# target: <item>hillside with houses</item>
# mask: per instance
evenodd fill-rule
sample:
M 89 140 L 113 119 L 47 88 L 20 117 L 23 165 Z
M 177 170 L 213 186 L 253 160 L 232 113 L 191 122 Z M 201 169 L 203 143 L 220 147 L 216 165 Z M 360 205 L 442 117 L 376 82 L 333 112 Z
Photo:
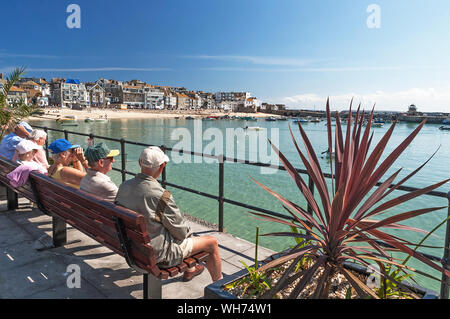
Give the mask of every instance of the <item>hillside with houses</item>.
M 110 79 L 100 79 L 95 82 L 82 82 L 76 79 L 53 78 L 49 81 L 43 78 L 22 78 L 10 91 L 8 97 L 9 103 L 15 99 L 24 99 L 26 103 L 36 105 L 40 107 L 57 107 L 74 109 L 101 108 L 172 110 L 216 109 L 224 111 L 252 113 L 285 110 L 285 104 L 271 104 L 262 102 L 256 97 L 251 96 L 251 92 L 214 92 L 193 91 L 182 87 L 174 87 L 149 84 L 139 80 L 121 81 Z M 0 73 L 0 90 L 6 81 L 5 77 Z

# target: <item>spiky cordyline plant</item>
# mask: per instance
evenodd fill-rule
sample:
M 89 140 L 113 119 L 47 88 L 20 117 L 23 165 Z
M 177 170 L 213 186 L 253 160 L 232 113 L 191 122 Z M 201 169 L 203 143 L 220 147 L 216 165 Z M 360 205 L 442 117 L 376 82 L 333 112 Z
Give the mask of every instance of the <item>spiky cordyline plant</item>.
M 296 204 L 253 179 L 258 185 L 281 201 L 282 205 L 294 218 L 296 223 L 258 213 L 251 213 L 267 220 L 299 228 L 306 232 L 302 234 L 295 232 L 279 232 L 265 235 L 300 237 L 310 241 L 309 245 L 301 248 L 295 247 L 287 254 L 261 267 L 261 271 L 277 266 L 290 260 L 294 260 L 273 288 L 264 294 L 262 298 L 273 298 L 276 293 L 297 280 L 297 284 L 290 294 L 290 298 L 297 298 L 319 269 L 323 269 L 312 294 L 313 298 L 328 298 L 332 276 L 337 273 L 342 273 L 361 298 L 379 298 L 369 287 L 343 266 L 345 261 L 355 261 L 367 266 L 369 261 L 397 266 L 405 272 L 409 270 L 439 280 L 427 274 L 397 263 L 387 252 L 392 250 L 377 244 L 381 240 L 393 246 L 395 251 L 406 253 L 440 272 L 450 273 L 421 254 L 410 248 L 413 243 L 380 230 L 382 228 L 392 228 L 425 232 L 419 229 L 397 223 L 444 208 L 446 207 L 423 208 L 402 213 L 380 220 L 368 219 L 389 212 L 391 208 L 436 189 L 450 180 L 448 179 L 425 188 L 413 191 L 382 203 L 384 198 L 418 172 L 429 160 L 396 184 L 392 184 L 401 169 L 388 178 L 369 196 L 370 192 L 418 133 L 425 123 L 424 121 L 378 165 L 379 161 L 396 125 L 395 121 L 369 155 L 369 149 L 373 136 L 370 132 L 373 118 L 373 108 L 363 132 L 364 113 L 359 106 L 353 125 L 351 106 L 349 113 L 346 133 L 344 138 L 338 111 L 336 116 L 335 145 L 333 149 L 329 100 L 327 100 L 326 110 L 328 133 L 328 151 L 336 150 L 334 164 L 331 157 L 331 196 L 317 157 L 310 141 L 299 122 L 299 128 L 306 150 L 306 156 L 299 148 L 290 127 L 290 132 L 295 146 L 305 167 L 317 190 L 321 203 L 321 207 L 305 182 L 297 171 L 275 145 L 269 141 L 287 171 L 312 209 L 312 215 Z M 305 270 L 294 273 L 295 265 L 306 255 L 312 260 L 311 265 Z M 381 270 L 380 275 L 406 289 L 403 285 Z

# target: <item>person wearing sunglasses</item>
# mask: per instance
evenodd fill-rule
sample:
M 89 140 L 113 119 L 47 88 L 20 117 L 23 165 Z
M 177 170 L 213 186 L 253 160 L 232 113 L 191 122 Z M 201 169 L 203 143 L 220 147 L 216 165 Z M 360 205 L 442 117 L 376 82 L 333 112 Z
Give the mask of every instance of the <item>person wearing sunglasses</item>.
M 80 185 L 80 189 L 89 193 L 97 196 L 107 201 L 114 203 L 118 188 L 112 180 L 106 174 L 112 170 L 112 166 L 114 162 L 114 157 L 121 153 L 117 150 L 110 150 L 105 143 L 101 143 L 89 146 L 84 153 L 90 167 L 87 170 L 87 174 L 82 179 Z

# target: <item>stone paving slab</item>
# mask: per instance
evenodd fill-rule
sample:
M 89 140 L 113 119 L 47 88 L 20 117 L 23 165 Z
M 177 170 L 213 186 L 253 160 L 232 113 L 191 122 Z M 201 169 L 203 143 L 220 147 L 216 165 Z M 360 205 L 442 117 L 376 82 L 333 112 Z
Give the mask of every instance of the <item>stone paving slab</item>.
M 74 228 L 68 225 L 68 243 L 62 247 L 47 249 L 42 249 L 51 243 L 51 218 L 30 205 L 26 199 L 19 199 L 19 209 L 7 212 L 5 201 L 0 202 L 0 298 L 59 299 L 71 298 L 76 299 L 97 299 L 108 298 L 119 299 L 142 298 L 142 276 L 127 265 L 125 259 Z M 204 224 L 189 220 L 189 225 L 197 235 L 210 235 L 218 238 L 224 277 L 244 268 L 240 260 L 244 260 L 248 265 L 253 264 L 254 252 L 254 244 L 226 233 L 220 233 Z M 203 297 L 204 287 L 212 282 L 207 269 L 188 283 L 182 281 L 182 274 L 163 281 L 163 299 L 197 299 Z M 80 288 L 68 288 L 67 282 L 72 282 L 68 268 L 71 264 L 78 266 L 81 274 Z M 260 261 L 275 252 L 259 246 L 258 254 Z

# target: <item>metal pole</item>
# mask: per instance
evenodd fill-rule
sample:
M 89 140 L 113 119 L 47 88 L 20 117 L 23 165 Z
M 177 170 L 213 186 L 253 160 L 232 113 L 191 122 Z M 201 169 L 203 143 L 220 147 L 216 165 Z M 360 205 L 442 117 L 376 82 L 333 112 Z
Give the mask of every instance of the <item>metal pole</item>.
M 219 159 L 219 200 L 218 198 L 219 204 L 219 232 L 224 232 L 224 209 L 223 211 L 224 205 L 224 156 L 220 154 Z
M 164 167 L 164 168 L 161 175 L 162 180 L 161 184 L 163 188 L 166 188 L 166 167 Z M 160 148 L 164 153 L 166 153 L 166 149 L 165 145 L 161 145 Z
M 308 187 L 313 195 L 314 195 L 314 183 L 312 178 L 308 174 Z M 309 203 L 308 202 L 307 212 L 311 215 L 313 214 L 313 210 Z
M 126 162 L 125 145 L 125 141 L 123 138 L 120 140 L 121 148 L 121 165 L 122 181 L 123 183 L 126 179 Z
M 48 143 L 48 129 L 46 128 L 44 128 L 44 130 L 47 135 L 47 137 L 45 141 L 45 150 L 47 160 L 49 158 Z
M 64 130 L 64 135 L 66 140 L 68 140 L 68 134 L 67 130 Z
M 445 239 L 444 254 L 442 260 L 443 269 L 450 270 L 450 259 L 449 261 L 450 253 L 450 221 L 448 220 L 447 219 L 446 226 L 446 234 Z M 441 299 L 448 299 L 449 297 L 449 278 L 444 272 L 442 275 L 440 295 Z M 448 192 L 447 197 L 449 203 L 448 212 L 448 216 L 450 216 L 450 192 Z

